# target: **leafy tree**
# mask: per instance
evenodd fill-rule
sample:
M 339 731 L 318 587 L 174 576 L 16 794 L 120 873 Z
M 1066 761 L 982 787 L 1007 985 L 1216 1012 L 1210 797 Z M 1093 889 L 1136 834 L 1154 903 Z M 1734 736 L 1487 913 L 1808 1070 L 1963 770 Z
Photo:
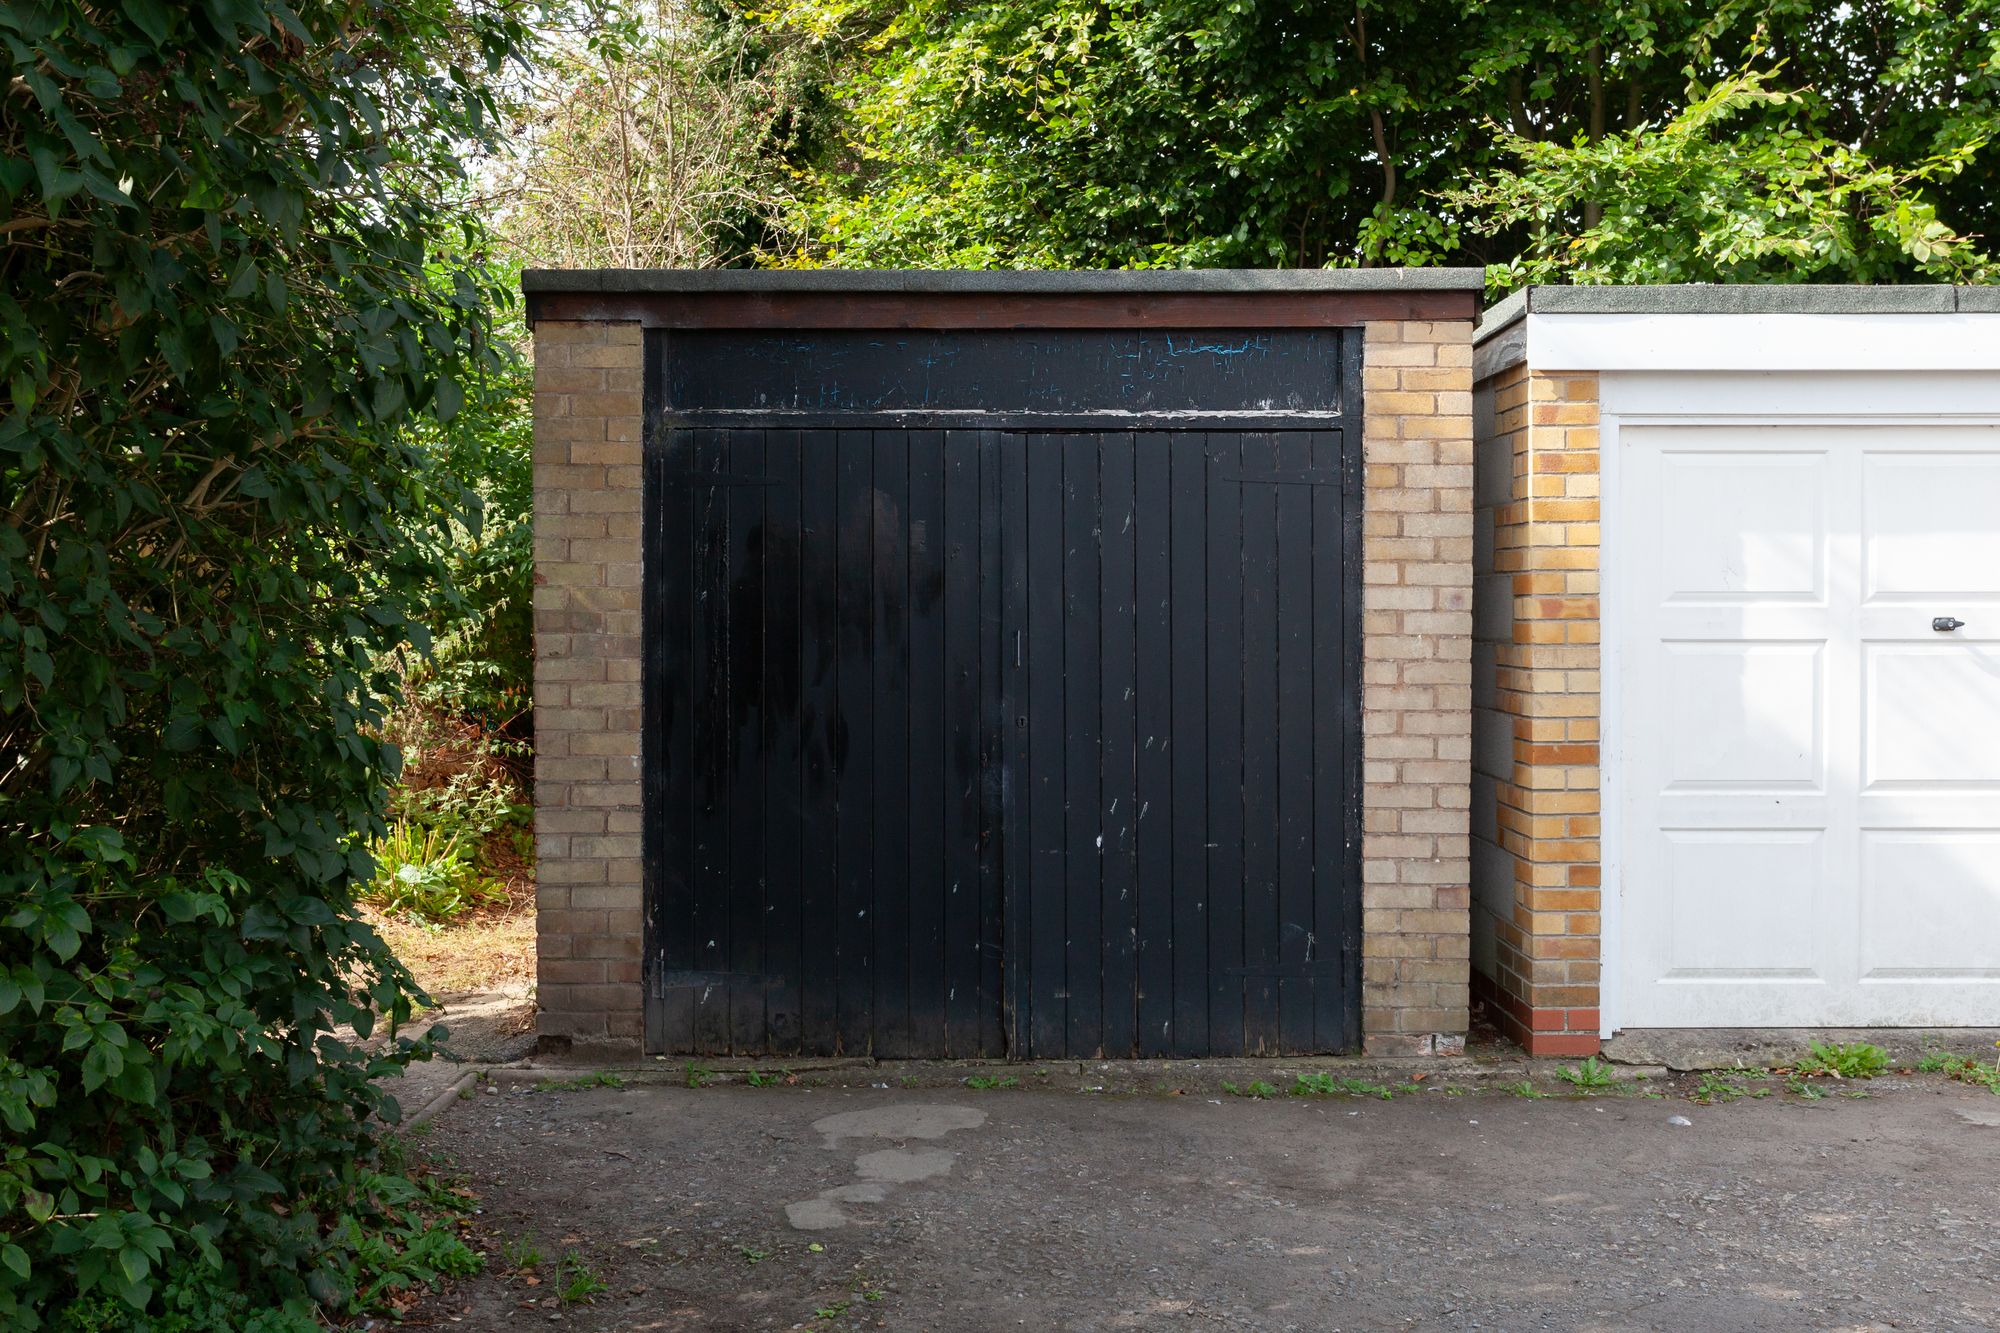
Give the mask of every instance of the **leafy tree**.
M 397 757 L 372 731 L 397 688 L 388 657 L 414 640 L 439 581 L 438 544 L 472 509 L 407 433 L 418 415 L 446 421 L 501 363 L 488 332 L 497 285 L 475 261 L 482 235 L 466 207 L 458 155 L 495 123 L 483 81 L 520 47 L 524 31 L 501 0 L 116 0 L 18 0 L 0 8 L 9 90 L 0 107 L 0 631 L 0 1157 L 0 1326 L 35 1329 L 49 1312 L 114 1304 L 134 1326 L 276 1329 L 349 1302 L 359 1228 L 396 1192 L 376 1161 L 379 1126 L 396 1108 L 372 1082 L 424 1052 L 404 1036 L 371 1054 L 334 1032 L 409 1020 L 414 986 L 352 907 Z
M 1990 132 L 2000 121 L 2000 4 L 1985 0 L 1943 6 L 1919 0 L 1723 0 L 1723 4 L 1380 0 L 1334 5 L 1278 0 L 797 0 L 770 22 L 844 47 L 852 63 L 837 92 L 851 122 L 847 150 L 821 160 L 794 216 L 811 263 L 975 266 L 1293 265 L 1512 261 L 1538 233 L 1576 234 L 1596 226 L 1615 201 L 1598 189 L 1565 193 L 1562 216 L 1539 221 L 1478 212 L 1484 198 L 1455 192 L 1512 168 L 1524 145 L 1591 145 L 1671 121 L 1744 66 L 1746 51 L 1786 70 L 1782 111 L 1739 123 L 1761 156 L 1786 152 L 1765 136 L 1793 130 L 1850 152 L 1839 173 L 1889 172 L 1899 199 L 1924 204 L 1952 232 L 1990 232 L 1999 205 Z M 1850 188 L 1844 196 L 1859 217 L 1884 196 Z M 1878 272 L 1911 275 L 1922 270 L 1909 259 Z
M 808 44 L 770 41 L 763 30 L 691 0 L 573 0 L 549 6 L 537 66 L 511 90 L 512 143 L 494 168 L 508 202 L 501 228 L 518 259 L 549 267 L 699 267 L 742 261 L 755 250 L 781 247 L 785 236 L 768 225 L 784 208 L 791 186 L 790 162 L 817 125 L 824 78 Z
M 1659 127 L 1643 126 L 1596 142 L 1550 143 L 1502 134 L 1501 143 L 1521 158 L 1519 170 L 1503 170 L 1444 199 L 1480 219 L 1476 226 L 1491 232 L 1524 225 L 1530 231 L 1526 252 L 1497 276 L 1503 286 L 1564 281 L 1585 283 L 1888 281 L 1913 273 L 1944 282 L 1993 281 L 2000 270 L 1972 241 L 1948 227 L 1919 188 L 1951 180 L 1977 158 L 1984 141 L 1960 144 L 1899 171 L 1816 132 L 1809 97 L 1768 88 L 1769 74 L 1748 72 L 1697 94 L 1688 108 Z M 1586 215 L 1584 201 L 1603 201 Z

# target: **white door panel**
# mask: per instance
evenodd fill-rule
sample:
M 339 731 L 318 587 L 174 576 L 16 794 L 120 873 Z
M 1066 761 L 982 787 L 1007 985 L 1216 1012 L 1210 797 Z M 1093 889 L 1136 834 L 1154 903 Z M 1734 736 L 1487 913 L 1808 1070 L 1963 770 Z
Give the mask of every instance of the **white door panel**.
M 2000 596 L 2000 455 L 1911 449 L 1905 452 L 1873 451 L 1864 456 L 1862 482 L 1865 589 L 1869 601 L 1951 598 L 1965 606 L 1967 596 L 1991 603 Z M 1904 436 L 1919 445 L 1929 443 L 1913 430 Z
M 1617 741 L 1624 1026 L 2000 1025 L 2000 427 L 1628 426 L 1619 430 L 1619 507 L 1605 522 L 1613 553 L 1621 697 Z M 1949 634 L 1930 628 L 1938 615 L 1968 622 Z

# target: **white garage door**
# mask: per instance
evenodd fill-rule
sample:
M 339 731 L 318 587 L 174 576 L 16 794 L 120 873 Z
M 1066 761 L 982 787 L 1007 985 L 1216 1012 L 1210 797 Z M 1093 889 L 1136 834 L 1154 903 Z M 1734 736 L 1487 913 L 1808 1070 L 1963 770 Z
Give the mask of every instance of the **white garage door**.
M 1619 433 L 1620 507 L 1608 523 L 1618 683 L 1619 872 L 1623 882 L 1623 1026 L 2000 1025 L 2000 427 L 1627 426 Z

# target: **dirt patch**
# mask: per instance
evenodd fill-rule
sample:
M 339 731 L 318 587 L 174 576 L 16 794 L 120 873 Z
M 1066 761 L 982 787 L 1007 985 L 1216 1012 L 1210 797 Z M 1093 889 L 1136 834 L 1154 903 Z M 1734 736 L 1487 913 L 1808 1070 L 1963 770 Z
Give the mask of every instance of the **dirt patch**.
M 1702 1328 L 1843 1327 L 1993 1328 L 2000 1319 L 1990 1275 L 2000 1269 L 2000 1206 L 1985 1187 L 2000 1129 L 1964 1114 L 2000 1103 L 1985 1091 L 1922 1078 L 1860 1098 L 1772 1097 L 1711 1106 L 1644 1093 L 1536 1098 L 1445 1087 L 1393 1097 L 1282 1098 L 856 1086 L 634 1086 L 535 1091 L 528 1081 L 477 1093 L 444 1112 L 427 1140 L 480 1194 L 476 1231 L 489 1270 L 419 1305 L 412 1320 L 483 1330 L 547 1323 L 587 1330 L 1002 1329 Z M 562 1301 L 568 1253 L 605 1288 L 588 1300 Z M 529 1246 L 540 1263 L 510 1262 Z
M 524 872 L 508 885 L 509 899 L 504 908 L 474 913 L 449 924 L 433 926 L 418 921 L 384 917 L 370 908 L 362 913 L 428 992 L 435 996 L 514 989 L 524 992 L 532 985 L 536 966 L 536 918 L 533 880 Z

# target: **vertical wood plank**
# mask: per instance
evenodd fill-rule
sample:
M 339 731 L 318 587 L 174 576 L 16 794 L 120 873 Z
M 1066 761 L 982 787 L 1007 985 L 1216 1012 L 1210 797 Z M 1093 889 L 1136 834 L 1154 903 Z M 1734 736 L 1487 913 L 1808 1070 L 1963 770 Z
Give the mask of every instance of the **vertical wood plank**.
M 1134 436 L 1124 431 L 1099 436 L 1101 565 L 1099 594 L 1101 759 L 1099 825 L 1101 830 L 1102 1050 L 1107 1057 L 1128 1058 L 1137 1055 L 1136 737 L 1137 677 L 1141 669 L 1135 655 L 1136 620 Z M 1163 662 L 1143 668 L 1154 672 Z
M 1322 970 L 1315 983 L 1316 1044 L 1322 1049 L 1354 1050 L 1359 1048 L 1361 786 L 1360 781 L 1360 576 L 1363 487 L 1358 432 L 1317 431 L 1312 438 L 1314 468 L 1339 471 L 1340 487 L 1313 487 L 1313 594 L 1316 611 L 1313 633 L 1314 710 L 1314 952 Z
M 837 437 L 836 507 L 838 512 L 836 617 L 839 660 L 833 750 L 838 783 L 835 799 L 837 848 L 837 919 L 832 942 L 836 952 L 836 1048 L 842 1055 L 868 1054 L 874 1029 L 874 855 L 877 758 L 871 716 L 874 708 L 876 516 L 873 437 L 868 430 L 841 430 Z
M 1015 632 L 1025 633 L 1025 545 L 1005 524 L 1009 515 L 1018 511 L 1025 484 L 1018 439 L 985 430 L 978 433 L 979 506 L 981 771 L 979 865 L 980 882 L 979 1013 L 981 1054 L 1003 1055 L 1015 1048 L 1010 986 L 1010 959 L 1020 956 L 1008 950 L 1009 913 L 1019 897 L 1009 890 L 1011 849 L 1019 846 L 1017 808 L 1024 757 L 1021 745 L 1026 733 L 1015 726 L 1022 702 L 1022 678 L 1005 649 Z M 1022 561 L 1018 581 L 1012 561 Z
M 1036 433 L 1026 440 L 1027 494 L 1026 531 L 1029 545 L 1027 573 L 1028 624 L 1024 650 L 1029 670 L 1027 715 L 1029 736 L 1026 866 L 1029 906 L 1029 1007 L 1028 1056 L 1055 1056 L 1066 1050 L 1069 989 L 1067 948 L 1068 922 L 1065 741 L 1064 463 L 1061 437 Z
M 945 1049 L 946 999 L 945 919 L 951 885 L 944 860 L 948 811 L 947 769 L 948 731 L 959 725 L 946 714 L 947 551 L 951 536 L 946 523 L 944 437 L 935 430 L 908 433 L 907 613 L 909 625 L 907 879 L 909 898 L 908 1055 L 933 1055 Z
M 801 435 L 797 430 L 781 430 L 766 434 L 766 513 L 762 539 L 766 610 L 763 649 L 763 745 L 767 761 L 763 799 L 766 848 L 764 966 L 770 980 L 765 991 L 769 1050 L 776 1055 L 800 1054 L 804 941 L 802 922 L 805 876 L 801 759 L 805 723 L 801 686 L 802 646 L 801 627 L 802 480 Z
M 1207 681 L 1208 761 L 1208 834 L 1209 1052 L 1219 1056 L 1244 1054 L 1244 922 L 1245 868 L 1243 859 L 1244 797 L 1243 783 L 1244 611 L 1243 485 L 1233 479 L 1242 469 L 1241 435 L 1216 433 L 1208 436 L 1210 469 L 1206 551 L 1208 611 Z
M 728 657 L 729 563 L 726 488 L 702 476 L 723 472 L 727 457 L 726 432 L 706 430 L 694 432 L 692 497 L 695 547 L 693 581 L 698 599 L 692 621 L 690 657 L 694 699 L 692 806 L 692 963 L 696 973 L 717 974 L 727 970 L 729 846 L 728 795 L 730 738 L 728 723 L 730 702 Z M 717 984 L 692 987 L 694 1011 L 693 1049 L 701 1053 L 725 1053 L 729 1040 L 728 988 Z
M 939 956 L 943 1011 L 937 1054 L 961 1058 L 980 1054 L 983 1040 L 980 1006 L 982 947 L 984 939 L 982 854 L 986 720 L 981 663 L 982 531 L 979 441 L 974 431 L 948 431 L 940 441 L 941 525 L 938 532 L 942 726 L 939 747 L 942 840 Z
M 840 842 L 836 819 L 841 755 L 839 678 L 838 439 L 833 430 L 804 431 L 800 446 L 801 545 L 799 562 L 801 694 L 799 727 L 801 755 L 797 800 L 800 808 L 799 909 L 802 955 L 800 974 L 800 1052 L 828 1056 L 838 1051 L 838 894 Z
M 1243 954 L 1246 1051 L 1256 1055 L 1278 1051 L 1279 879 L 1278 819 L 1281 794 L 1278 779 L 1279 730 L 1277 588 L 1277 493 L 1294 488 L 1260 481 L 1239 486 L 1242 520 L 1242 720 Z M 1242 469 L 1249 477 L 1270 477 L 1278 470 L 1275 440 L 1271 433 L 1246 433 L 1241 440 Z
M 1172 768 L 1173 690 L 1177 666 L 1172 619 L 1172 541 L 1173 507 L 1171 452 L 1178 437 L 1162 433 L 1139 434 L 1134 441 L 1134 598 L 1135 612 L 1133 849 L 1135 901 L 1137 1054 L 1144 1059 L 1173 1054 L 1174 982 L 1174 794 Z
M 1102 1042 L 1103 939 L 1101 893 L 1106 834 L 1100 795 L 1100 636 L 1102 625 L 1100 552 L 1099 435 L 1070 434 L 1049 437 L 1061 460 L 1063 472 L 1062 538 L 1063 542 L 1062 702 L 1065 797 L 1065 924 L 1063 944 L 1066 961 L 1067 1020 L 1060 1053 L 1081 1058 L 1099 1054 Z
M 733 980 L 725 987 L 728 1009 L 728 1048 L 736 1054 L 761 1054 L 767 1049 L 763 935 L 769 823 L 763 801 L 767 749 L 764 743 L 766 590 L 763 538 L 767 485 L 742 483 L 740 479 L 765 477 L 765 432 L 745 429 L 726 433 L 724 469 L 735 480 L 721 489 L 727 527 L 726 641 L 719 658 L 727 673 L 727 791 L 728 878 L 722 911 L 727 920 L 726 965 Z
M 1313 585 L 1315 566 L 1313 511 L 1315 493 L 1335 487 L 1280 484 L 1276 490 L 1276 665 L 1277 897 L 1278 942 L 1274 960 L 1282 970 L 1278 986 L 1278 1049 L 1291 1054 L 1318 1051 L 1315 1015 L 1316 978 L 1303 975 L 1315 962 L 1317 938 L 1313 909 L 1316 792 L 1313 763 L 1316 723 L 1312 652 L 1315 617 Z M 1278 473 L 1295 474 L 1313 467 L 1311 436 L 1303 431 L 1278 434 Z
M 663 975 L 693 969 L 692 884 L 692 714 L 693 546 L 690 487 L 684 475 L 692 463 L 692 440 L 686 431 L 663 430 L 647 457 L 647 538 L 645 568 L 646 678 L 644 688 L 647 733 L 645 798 L 646 828 L 642 844 L 647 869 L 649 969 L 653 985 L 647 1036 L 650 1049 L 685 1052 L 694 1044 L 692 994 L 685 986 L 663 986 Z
M 910 752 L 910 624 L 908 590 L 909 436 L 905 431 L 873 432 L 875 508 L 873 698 L 869 720 L 874 728 L 874 899 L 873 908 L 874 1054 L 898 1059 L 910 1051 Z
M 1035 991 L 1031 963 L 1035 933 L 1034 848 L 1031 819 L 1038 792 L 1033 778 L 1032 679 L 1026 645 L 1032 619 L 1031 570 L 1029 449 L 1026 437 L 1008 432 L 996 438 L 1000 488 L 1000 522 L 996 544 L 1001 566 L 999 673 L 1005 683 L 1007 712 L 1001 720 L 1001 746 L 1006 754 L 1001 795 L 1004 998 L 1005 1040 L 1009 1056 L 1024 1057 L 1032 1052 L 1035 1017 Z
M 1171 446 L 1172 524 L 1171 547 L 1172 708 L 1171 761 L 1172 778 L 1173 1054 L 1186 1057 L 1210 1053 L 1208 911 L 1209 856 L 1208 583 L 1207 552 L 1210 496 L 1207 434 L 1191 433 L 1174 436 Z

